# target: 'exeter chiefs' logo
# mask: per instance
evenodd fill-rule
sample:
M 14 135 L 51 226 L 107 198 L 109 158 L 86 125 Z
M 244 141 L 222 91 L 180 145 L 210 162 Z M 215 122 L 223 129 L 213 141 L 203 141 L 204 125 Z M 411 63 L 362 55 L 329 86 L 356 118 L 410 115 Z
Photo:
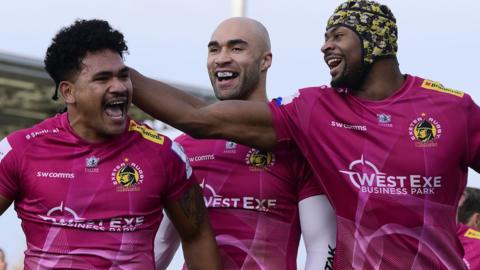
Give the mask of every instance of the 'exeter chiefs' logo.
M 421 117 L 419 117 L 412 121 L 409 127 L 409 135 L 412 141 L 415 141 L 416 147 L 432 147 L 437 145 L 437 140 L 441 137 L 442 129 L 440 123 L 435 119 L 431 117 L 426 117 L 426 113 L 422 113 Z
M 139 184 L 143 183 L 144 177 L 143 172 L 141 168 L 138 164 L 129 162 L 128 157 L 123 162 L 115 167 L 111 175 L 113 184 L 117 187 L 117 191 L 140 191 Z
M 273 153 L 269 152 L 262 151 L 255 149 L 251 149 L 247 154 L 245 158 L 246 164 L 250 165 L 250 168 L 255 170 L 256 169 L 265 169 L 274 165 L 275 161 L 275 156 Z

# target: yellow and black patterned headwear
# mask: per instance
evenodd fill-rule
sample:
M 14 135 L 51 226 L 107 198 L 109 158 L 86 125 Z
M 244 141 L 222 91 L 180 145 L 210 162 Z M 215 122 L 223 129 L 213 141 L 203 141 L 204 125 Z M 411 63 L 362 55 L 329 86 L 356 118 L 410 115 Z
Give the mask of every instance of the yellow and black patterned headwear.
M 380 4 L 373 1 L 365 0 L 349 0 L 339 5 L 327 22 L 327 30 L 334 26 L 344 26 L 349 28 L 358 34 L 363 44 L 363 60 L 365 64 L 371 64 L 376 60 L 380 58 L 395 57 L 397 50 L 397 40 L 398 34 L 395 17 L 389 8 L 385 5 Z

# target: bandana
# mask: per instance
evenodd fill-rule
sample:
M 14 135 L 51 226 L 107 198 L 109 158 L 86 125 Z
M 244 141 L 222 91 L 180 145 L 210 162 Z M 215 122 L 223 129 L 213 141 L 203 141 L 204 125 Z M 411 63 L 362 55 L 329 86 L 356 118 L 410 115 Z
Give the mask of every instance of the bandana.
M 398 34 L 395 17 L 388 7 L 372 1 L 366 0 L 349 0 L 339 5 L 327 22 L 327 30 L 334 26 L 344 26 L 349 28 L 358 34 L 363 44 L 362 57 L 365 64 L 371 64 L 376 60 L 380 58 L 388 58 L 395 57 L 398 48 L 397 43 Z

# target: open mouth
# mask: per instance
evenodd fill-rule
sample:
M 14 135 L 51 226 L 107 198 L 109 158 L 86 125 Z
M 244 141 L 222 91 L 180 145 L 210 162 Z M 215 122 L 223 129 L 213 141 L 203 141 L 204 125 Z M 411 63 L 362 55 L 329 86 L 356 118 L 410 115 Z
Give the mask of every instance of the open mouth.
M 341 64 L 343 60 L 343 58 L 337 56 L 333 56 L 325 59 L 326 62 L 330 70 L 330 74 L 333 76 L 335 76 L 338 72 L 339 68 L 338 68 Z
M 331 58 L 326 61 L 328 66 L 329 66 L 330 69 L 332 69 L 336 67 L 341 63 L 342 59 L 343 58 L 338 57 L 335 57 Z
M 235 78 L 239 76 L 239 73 L 230 71 L 218 71 L 220 72 L 216 72 L 215 74 L 217 78 L 220 82 L 223 81 L 230 80 Z
M 111 100 L 104 103 L 104 110 L 106 114 L 110 117 L 114 119 L 122 119 L 126 116 L 128 103 L 126 99 L 117 99 L 115 100 Z

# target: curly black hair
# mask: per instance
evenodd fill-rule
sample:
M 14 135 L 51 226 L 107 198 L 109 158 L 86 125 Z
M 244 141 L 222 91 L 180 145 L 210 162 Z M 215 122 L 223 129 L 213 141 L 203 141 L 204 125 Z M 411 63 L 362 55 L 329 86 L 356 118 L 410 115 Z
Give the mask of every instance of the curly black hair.
M 466 224 L 473 214 L 478 213 L 480 213 L 480 190 L 476 188 L 468 187 L 466 189 L 466 195 L 465 200 L 458 210 L 458 220 L 462 223 Z
M 46 70 L 55 82 L 55 92 L 52 98 L 58 100 L 58 88 L 61 81 L 70 80 L 81 70 L 81 62 L 88 52 L 96 52 L 107 49 L 117 52 L 122 58 L 124 53 L 128 53 L 128 49 L 122 33 L 112 28 L 107 21 L 95 19 L 91 20 L 76 20 L 72 25 L 63 28 L 56 34 L 46 52 L 44 62 Z

